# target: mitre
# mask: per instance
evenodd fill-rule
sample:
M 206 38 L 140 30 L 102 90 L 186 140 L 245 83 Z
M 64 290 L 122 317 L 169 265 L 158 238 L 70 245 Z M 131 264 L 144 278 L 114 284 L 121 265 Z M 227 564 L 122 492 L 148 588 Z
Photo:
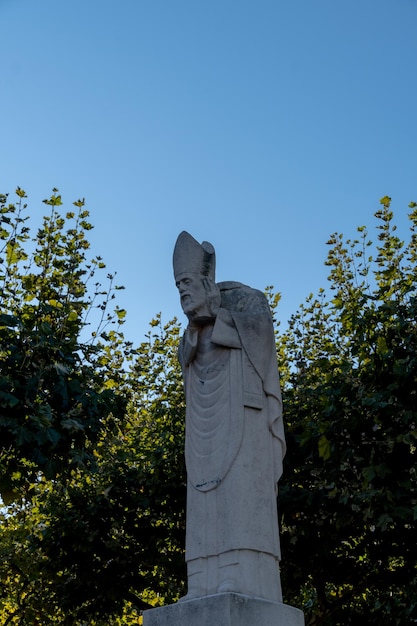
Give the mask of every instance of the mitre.
M 182 231 L 178 237 L 174 248 L 173 259 L 174 276 L 176 281 L 184 274 L 196 274 L 202 277 L 206 277 L 215 282 L 215 250 L 211 243 L 205 241 L 200 244 L 186 231 Z

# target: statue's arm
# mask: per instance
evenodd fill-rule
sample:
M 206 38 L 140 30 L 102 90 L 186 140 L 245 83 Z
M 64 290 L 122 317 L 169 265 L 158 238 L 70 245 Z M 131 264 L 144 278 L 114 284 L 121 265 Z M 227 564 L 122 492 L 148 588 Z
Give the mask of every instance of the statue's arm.
M 180 363 L 181 367 L 183 371 L 193 360 L 197 349 L 199 332 L 197 327 L 189 325 L 185 331 L 183 336 L 181 339 L 178 351 L 178 359 Z

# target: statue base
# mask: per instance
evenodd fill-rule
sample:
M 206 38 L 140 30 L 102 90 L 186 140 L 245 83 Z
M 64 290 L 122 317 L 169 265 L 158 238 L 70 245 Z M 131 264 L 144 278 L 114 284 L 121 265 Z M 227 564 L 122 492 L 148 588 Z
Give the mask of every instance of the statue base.
M 221 593 L 144 611 L 143 616 L 143 626 L 255 626 L 304 626 L 304 616 L 302 611 L 291 606 L 241 594 L 233 593 Z

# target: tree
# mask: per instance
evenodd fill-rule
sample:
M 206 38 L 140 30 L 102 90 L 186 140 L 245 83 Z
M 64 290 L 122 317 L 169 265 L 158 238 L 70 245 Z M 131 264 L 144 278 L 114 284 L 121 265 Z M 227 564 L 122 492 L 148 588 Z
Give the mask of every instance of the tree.
M 24 192 L 18 188 L 16 205 L 0 197 L 2 253 L 0 263 L 0 491 L 5 505 L 0 510 L 0 621 L 6 625 L 138 625 L 142 608 L 172 601 L 184 593 L 185 472 L 183 459 L 184 407 L 181 373 L 175 356 L 181 330 L 175 319 L 165 325 L 157 314 L 144 341 L 136 348 L 124 338 L 121 328 L 126 312 L 120 308 L 110 311 L 117 287 L 111 274 L 106 289 L 94 277 L 106 267 L 100 257 L 86 261 L 87 231 L 91 228 L 83 201 L 74 202 L 76 210 L 59 215 L 62 200 L 56 189 L 45 203 L 51 211 L 32 240 L 25 213 Z M 377 216 L 379 239 L 373 260 L 373 247 L 363 226 L 353 242 L 336 233 L 329 241 L 330 299 L 322 289 L 316 297 L 311 295 L 290 320 L 287 331 L 276 330 L 289 447 L 280 489 L 283 600 L 304 609 L 308 626 L 366 623 L 380 626 L 407 623 L 417 618 L 416 480 L 417 304 L 417 204 L 410 204 L 411 238 L 406 245 L 397 237 L 389 198 L 383 198 Z M 280 297 L 269 287 L 266 292 L 275 314 Z
M 376 259 L 371 256 L 372 246 L 365 227 L 358 228 L 359 239 L 345 241 L 339 233 L 332 236 L 327 261 L 332 298 L 328 300 L 323 289 L 316 298 L 311 296 L 290 321 L 288 330 L 279 339 L 281 357 L 284 361 L 284 395 L 289 451 L 281 488 L 283 563 L 283 587 L 289 602 L 304 607 L 310 625 L 333 626 L 358 623 L 385 625 L 409 623 L 417 618 L 417 551 L 416 547 L 417 491 L 416 475 L 417 371 L 416 281 L 417 277 L 417 204 L 410 203 L 411 236 L 407 246 L 397 237 L 389 197 L 384 197 L 376 214 L 379 232 Z
M 42 514 L 47 525 L 34 545 L 47 557 L 49 579 L 55 579 L 54 589 L 68 620 L 100 618 L 107 624 L 108 617 L 119 614 L 127 601 L 134 611 L 177 599 L 180 593 L 184 594 L 185 565 L 183 555 L 185 524 L 185 474 L 183 458 L 184 403 L 181 375 L 176 359 L 179 334 L 179 328 L 175 321 L 164 326 L 159 315 L 151 322 L 151 329 L 135 353 L 127 383 L 132 390 L 128 411 L 128 418 L 123 429 L 112 435 L 107 434 L 96 447 L 97 469 L 94 473 L 80 471 L 66 487 L 54 486 L 42 499 Z
M 50 210 L 34 238 L 30 237 L 24 190 L 17 189 L 17 203 L 8 203 L 7 195 L 0 198 L 1 231 L 0 286 L 0 493 L 4 503 L 0 533 L 1 577 L 0 613 L 3 623 L 38 624 L 111 622 L 130 603 L 132 613 L 157 599 L 157 591 L 164 588 L 168 598 L 175 594 L 170 568 L 178 553 L 183 523 L 173 503 L 185 494 L 178 456 L 182 442 L 172 434 L 182 427 L 178 365 L 170 368 L 170 381 L 164 382 L 164 351 L 174 354 L 178 326 L 173 322 L 164 329 L 159 319 L 153 322 L 153 332 L 136 351 L 119 330 L 126 313 L 116 305 L 114 312 L 108 310 L 115 296 L 114 275 L 107 275 L 109 286 L 105 289 L 94 277 L 106 267 L 100 256 L 86 261 L 89 244 L 85 235 L 91 228 L 83 200 L 74 203 L 77 210 L 59 214 L 62 200 L 56 189 L 45 203 Z M 156 391 L 164 385 L 165 395 L 158 399 Z M 163 432 L 161 421 L 165 420 L 169 433 Z M 156 547 L 161 547 L 159 560 L 155 558 Z M 168 407 L 167 394 L 170 389 L 171 403 Z
M 96 281 L 90 296 L 87 285 L 105 265 L 98 256 L 87 264 L 85 251 L 90 247 L 85 234 L 91 227 L 82 199 L 74 203 L 76 211 L 68 211 L 64 219 L 57 211 L 62 201 L 56 190 L 45 203 L 50 209 L 34 239 L 30 238 L 24 191 L 17 188 L 18 204 L 8 204 L 6 195 L 0 196 L 0 299 L 0 447 L 0 493 L 5 504 L 27 491 L 41 473 L 46 478 L 51 479 L 69 472 L 75 467 L 91 465 L 94 461 L 92 447 L 113 415 L 123 415 L 125 399 L 109 381 L 108 362 L 111 358 L 115 334 L 106 334 L 104 325 L 115 323 L 107 307 L 114 295 L 113 278 L 109 275 L 110 285 L 107 291 Z M 101 312 L 98 328 L 89 338 L 81 339 L 89 317 L 96 306 Z M 116 310 L 116 320 L 123 322 L 123 311 Z

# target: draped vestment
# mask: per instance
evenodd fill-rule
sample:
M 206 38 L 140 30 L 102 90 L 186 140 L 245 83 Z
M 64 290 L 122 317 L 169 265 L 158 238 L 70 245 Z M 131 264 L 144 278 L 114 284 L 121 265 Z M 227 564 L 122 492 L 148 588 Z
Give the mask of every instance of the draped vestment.
M 201 329 L 190 326 L 186 329 L 179 348 L 179 357 L 184 377 L 186 396 L 186 438 L 185 451 L 188 481 L 187 508 L 186 561 L 213 556 L 233 550 L 245 549 L 269 554 L 279 559 L 280 555 L 277 510 L 277 484 L 282 472 L 282 460 L 285 450 L 281 399 L 272 318 L 266 298 L 261 292 L 236 282 L 219 283 L 222 298 L 221 307 L 213 324 L 205 330 L 205 342 L 201 337 Z

